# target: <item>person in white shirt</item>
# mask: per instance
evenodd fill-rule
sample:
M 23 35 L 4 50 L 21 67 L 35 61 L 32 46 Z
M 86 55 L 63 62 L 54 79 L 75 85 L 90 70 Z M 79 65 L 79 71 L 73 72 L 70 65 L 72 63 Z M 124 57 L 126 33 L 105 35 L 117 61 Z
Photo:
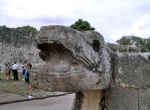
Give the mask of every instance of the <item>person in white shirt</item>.
M 12 68 L 14 75 L 14 81 L 17 80 L 18 81 L 19 80 L 18 77 L 18 66 L 15 61 L 14 64 L 12 67 Z

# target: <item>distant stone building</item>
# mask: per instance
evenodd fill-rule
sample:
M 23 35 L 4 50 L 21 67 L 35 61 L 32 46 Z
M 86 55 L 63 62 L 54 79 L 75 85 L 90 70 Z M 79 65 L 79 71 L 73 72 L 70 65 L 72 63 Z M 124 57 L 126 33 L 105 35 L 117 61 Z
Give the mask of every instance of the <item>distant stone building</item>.
M 40 59 L 38 54 L 39 50 L 36 48 L 35 35 L 37 33 L 28 31 L 21 30 L 14 28 L 0 27 L 0 66 L 3 68 L 6 62 L 14 63 L 16 61 L 18 65 L 21 65 L 25 60 L 33 64 L 33 66 L 35 65 L 39 65 L 45 63 Z
M 109 43 L 107 43 L 108 47 L 114 52 L 120 52 L 118 53 L 123 52 L 129 52 L 127 53 L 134 52 L 141 52 L 141 49 L 137 47 L 134 45 L 121 45 Z

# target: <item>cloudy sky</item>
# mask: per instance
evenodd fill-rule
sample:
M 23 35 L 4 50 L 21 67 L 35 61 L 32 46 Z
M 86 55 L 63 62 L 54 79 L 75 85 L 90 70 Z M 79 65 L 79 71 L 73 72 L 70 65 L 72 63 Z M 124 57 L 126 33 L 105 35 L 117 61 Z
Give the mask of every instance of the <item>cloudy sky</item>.
M 38 29 L 39 30 L 41 26 L 54 25 L 62 25 L 69 26 L 79 19 L 80 18 L 87 21 L 91 24 L 92 27 L 95 27 L 96 30 L 104 36 L 106 42 L 114 43 L 123 36 L 127 35 L 128 36 L 133 35 L 138 36 L 143 38 L 147 38 L 150 37 L 150 1 L 148 0 L 0 0 L 0 26 L 5 25 L 8 27 L 16 27 L 29 25 Z

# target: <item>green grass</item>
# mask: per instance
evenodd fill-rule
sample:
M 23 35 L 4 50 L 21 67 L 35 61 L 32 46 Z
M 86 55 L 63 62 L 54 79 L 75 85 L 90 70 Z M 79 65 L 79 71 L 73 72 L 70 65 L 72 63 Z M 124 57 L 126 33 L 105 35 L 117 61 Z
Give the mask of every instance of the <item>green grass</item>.
M 23 96 L 26 96 L 28 93 L 29 95 L 28 88 L 24 86 L 19 86 L 21 87 L 16 86 L 12 85 L 14 86 L 8 85 L 0 85 L 1 89 L 2 87 L 2 92 L 7 93 L 11 93 Z
M 0 73 L 0 80 L 1 78 L 0 82 L 0 86 L 1 90 L 0 91 L 4 92 L 5 93 L 11 93 L 23 96 L 27 96 L 25 95 L 29 94 L 28 89 L 28 87 L 24 85 L 23 86 L 23 81 L 21 80 L 17 82 L 21 84 L 18 85 L 18 84 L 15 85 L 14 83 L 16 82 L 12 79 L 9 79 L 7 82 L 5 79 L 5 74 L 4 73 Z M 19 74 L 18 77 L 20 74 L 19 72 Z
M 0 92 L 6 93 L 10 93 L 18 95 L 25 96 L 29 95 L 28 87 L 25 83 L 24 85 L 22 80 L 16 81 L 12 80 L 14 79 L 9 79 L 7 82 L 5 79 L 5 74 L 4 73 L 0 73 L 0 80 L 1 78 L 0 83 L 0 89 L 1 87 Z M 36 88 L 33 88 L 33 93 L 37 94 L 34 96 L 36 98 L 45 96 L 46 95 L 42 93 L 47 92 L 45 90 L 41 90 Z M 18 75 L 20 78 L 20 73 Z
M 14 81 L 11 76 L 11 80 L 10 78 L 9 81 L 6 81 L 5 78 L 5 74 L 2 72 L 0 72 L 0 80 L 1 78 L 0 83 L 4 83 L 8 84 L 12 82 L 14 82 Z M 18 78 L 20 78 L 20 74 L 22 73 L 18 73 Z
M 4 73 L 0 71 L 0 79 L 5 79 L 5 77 Z

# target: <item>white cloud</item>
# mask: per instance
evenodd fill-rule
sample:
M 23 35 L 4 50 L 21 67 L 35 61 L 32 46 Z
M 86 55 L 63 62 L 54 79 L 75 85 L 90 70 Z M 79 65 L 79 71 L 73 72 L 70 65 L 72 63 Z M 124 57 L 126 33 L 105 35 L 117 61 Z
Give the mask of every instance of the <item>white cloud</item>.
M 145 15 L 141 18 L 143 19 L 137 20 L 135 21 L 133 25 L 129 30 L 129 33 L 133 33 L 137 36 L 145 38 L 150 37 L 150 15 Z
M 100 32 L 104 37 L 106 42 L 114 42 L 122 37 L 122 36 L 127 35 L 135 35 L 143 37 L 149 37 L 149 31 L 148 33 L 149 27 L 150 17 L 149 12 L 150 8 L 150 4 L 149 0 L 138 1 L 136 0 L 127 0 L 123 2 L 122 1 L 114 0 L 113 1 L 109 0 L 54 0 L 4 0 L 2 1 L 4 2 L 0 1 L 0 25 L 5 25 L 9 27 L 16 27 L 20 26 L 29 25 L 37 28 L 38 29 L 42 26 L 54 24 L 61 25 L 69 26 L 79 19 L 80 18 L 87 21 L 91 24 L 91 26 L 96 28 L 96 31 Z
M 107 30 L 111 40 L 115 41 L 118 40 L 123 36 L 129 36 L 133 35 L 138 36 L 143 38 L 147 38 L 150 37 L 150 15 L 145 15 L 140 19 L 136 20 L 131 27 L 127 27 L 116 29 L 118 28 L 113 28 L 111 29 L 109 25 L 104 25 L 104 28 Z M 116 24 L 117 26 L 117 22 L 120 26 L 121 24 L 121 22 L 117 21 Z
M 52 17 L 58 14 L 67 15 L 74 11 L 76 7 L 76 5 L 71 5 L 73 4 L 77 3 L 76 2 L 64 0 L 63 1 L 61 0 L 43 0 L 45 1 L 41 0 L 17 0 L 9 1 L 11 0 L 6 0 L 6 3 L 7 5 L 3 7 L 3 12 L 4 10 L 5 14 L 12 16 L 15 16 L 17 18 L 26 18 L 24 17 L 32 18 L 38 15 L 45 15 L 52 16 Z

